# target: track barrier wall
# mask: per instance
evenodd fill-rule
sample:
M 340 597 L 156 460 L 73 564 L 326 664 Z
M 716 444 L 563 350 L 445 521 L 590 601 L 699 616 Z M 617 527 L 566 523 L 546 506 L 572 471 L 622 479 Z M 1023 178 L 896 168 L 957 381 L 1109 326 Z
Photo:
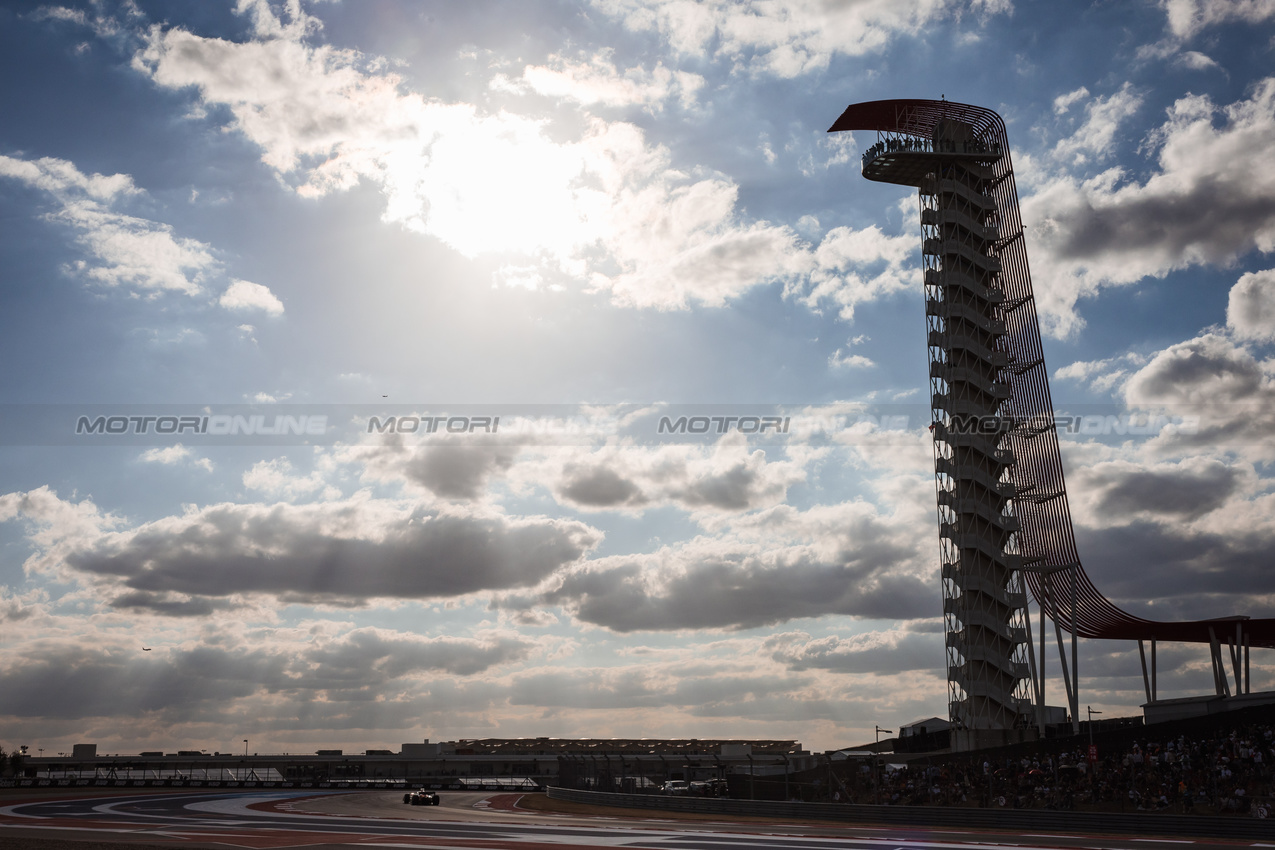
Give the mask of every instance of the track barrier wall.
M 0 789 L 13 788 L 63 788 L 86 787 L 137 788 L 191 788 L 224 789 L 257 788 L 347 790 L 404 790 L 424 787 L 431 790 L 474 791 L 523 791 L 540 790 L 540 785 L 530 789 L 526 783 L 516 785 L 496 779 L 485 782 L 468 778 L 464 781 L 442 781 L 427 779 L 402 781 L 306 780 L 245 780 L 155 779 L 24 778 L 0 780 Z
M 1188 816 L 1159 813 L 1115 814 L 1042 810 L 1008 810 L 953 807 L 886 806 L 815 803 L 793 803 L 653 795 L 621 794 L 552 787 L 547 788 L 548 798 L 591 805 L 687 812 L 727 816 L 749 816 L 786 819 L 834 820 L 855 823 L 911 827 L 1096 834 L 1106 833 L 1270 840 L 1275 837 L 1275 820 L 1225 816 Z

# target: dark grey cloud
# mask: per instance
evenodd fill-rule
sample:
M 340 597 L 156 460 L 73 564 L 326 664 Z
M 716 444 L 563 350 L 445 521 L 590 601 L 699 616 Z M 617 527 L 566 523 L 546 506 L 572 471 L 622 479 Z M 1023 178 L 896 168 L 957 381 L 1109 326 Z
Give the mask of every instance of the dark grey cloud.
M 49 647 L 33 646 L 0 668 L 0 716 L 63 718 L 81 718 L 99 716 L 137 716 L 166 709 L 185 708 L 208 702 L 228 702 L 251 695 L 259 689 L 277 689 L 284 680 L 287 658 L 261 650 L 203 647 L 159 657 L 142 653 L 139 646 L 130 651 L 90 645 L 78 646 L 63 644 Z
M 533 641 L 513 636 L 494 637 L 484 640 L 450 637 L 425 638 L 370 629 L 358 629 L 338 640 L 309 648 L 301 654 L 303 661 L 330 676 L 335 670 L 359 680 L 366 679 L 371 671 L 389 680 L 425 671 L 440 671 L 460 676 L 474 675 L 495 666 L 525 659 L 534 647 Z
M 567 572 L 561 582 L 541 598 L 547 603 L 563 605 L 578 619 L 620 632 L 708 628 L 740 629 L 774 624 L 798 618 L 837 614 L 871 618 L 906 619 L 934 615 L 935 588 L 896 568 L 916 556 L 911 544 L 893 542 L 884 529 L 865 522 L 864 530 L 875 530 L 877 537 L 854 538 L 833 557 L 824 561 L 805 547 L 760 551 L 744 547 L 692 547 L 654 557 L 618 557 L 590 563 Z
M 559 486 L 559 495 L 566 500 L 587 507 L 608 508 L 637 506 L 649 501 L 643 494 L 641 488 L 632 480 L 605 466 L 584 466 L 571 464 L 564 468 L 563 480 Z
M 217 600 L 204 597 L 192 597 L 169 593 L 152 593 L 141 591 L 133 591 L 121 594 L 110 600 L 110 607 L 122 610 L 145 611 L 166 616 L 181 617 L 206 617 L 220 610 L 227 610 L 236 606 L 224 600 Z
M 1167 411 L 1176 416 L 1194 417 L 1196 424 L 1190 429 L 1174 429 L 1159 441 L 1185 447 L 1231 448 L 1258 447 L 1269 449 L 1275 439 L 1275 377 L 1268 364 L 1258 360 L 1249 349 L 1219 334 L 1205 333 L 1196 338 L 1172 345 L 1162 351 L 1128 380 L 1124 390 L 1126 402 L 1133 408 Z
M 1098 588 L 1114 601 L 1138 615 L 1154 619 L 1209 618 L 1239 613 L 1257 617 L 1275 616 L 1275 572 L 1270 570 L 1270 553 L 1275 545 L 1275 533 L 1268 529 L 1255 529 L 1245 533 L 1226 530 L 1189 529 L 1148 521 L 1137 521 L 1124 525 L 1101 529 L 1077 528 L 1077 541 L 1082 560 Z
M 1236 493 L 1245 477 L 1241 470 L 1213 460 L 1193 467 L 1123 470 L 1110 476 L 1097 472 L 1084 476 L 1086 485 L 1102 487 L 1095 509 L 1108 519 L 1121 519 L 1144 513 L 1160 515 L 1168 518 L 1195 519 L 1221 507 Z
M 624 508 L 641 507 L 656 501 L 668 501 L 690 510 L 707 509 L 728 512 L 741 512 L 782 501 L 791 483 L 804 478 L 805 471 L 798 463 L 768 460 L 763 451 L 747 452 L 746 447 L 717 447 L 711 456 L 694 450 L 653 452 L 636 450 L 621 452 L 610 451 L 594 453 L 585 461 L 567 462 L 554 491 L 562 501 L 586 508 Z
M 704 477 L 692 482 L 678 493 L 680 500 L 692 507 L 711 507 L 723 510 L 742 510 L 752 507 L 758 496 L 759 485 L 765 485 L 761 482 L 757 469 L 745 463 L 739 463 L 721 473 Z
M 583 557 L 600 537 L 584 523 L 564 520 L 417 514 L 411 515 L 371 503 L 348 502 L 313 506 L 267 505 L 220 505 L 143 526 L 131 532 L 94 538 L 66 554 L 65 564 L 79 571 L 115 579 L 134 592 L 117 597 L 115 605 L 179 614 L 196 612 L 197 602 L 175 600 L 174 594 L 213 598 L 239 594 L 274 594 L 290 601 L 354 603 L 374 597 L 422 598 L 456 596 L 479 591 L 533 586 L 560 568 Z
M 36 608 L 31 605 L 25 605 L 17 599 L 0 597 L 0 623 L 18 623 L 34 616 Z
M 271 697 L 288 703 L 293 727 L 309 728 L 304 716 L 314 701 L 342 704 L 344 714 L 363 714 L 357 725 L 370 726 L 366 710 L 349 706 L 371 704 L 391 691 L 394 697 L 418 692 L 419 675 L 430 672 L 465 677 L 526 658 L 533 644 L 515 636 L 492 636 L 481 638 L 427 637 L 372 629 L 359 629 L 334 637 L 316 637 L 298 646 L 296 635 L 279 635 L 265 629 L 252 635 L 255 646 L 207 644 L 188 649 L 159 649 L 144 654 L 139 646 L 54 644 L 49 641 L 30 645 L 0 666 L 0 716 L 61 718 L 136 717 L 146 713 L 165 712 L 176 722 L 221 716 L 240 700 Z
M 502 446 L 482 446 L 444 445 L 412 451 L 403 468 L 406 477 L 443 497 L 472 500 L 480 496 L 492 476 L 508 470 L 512 466 L 518 449 Z
M 1096 205 L 1090 202 L 1081 203 L 1050 220 L 1055 234 L 1054 251 L 1081 260 L 1123 254 L 1153 251 L 1170 264 L 1179 265 L 1189 260 L 1223 263 L 1255 246 L 1255 233 L 1275 229 L 1275 196 L 1268 194 L 1260 184 L 1244 180 L 1238 171 L 1200 176 L 1200 181 L 1176 194 L 1143 193 L 1121 199 L 1119 203 Z M 1265 156 L 1275 155 L 1275 149 L 1268 147 Z
M 1217 334 L 1205 334 L 1196 338 L 1172 345 L 1160 352 L 1130 380 L 1125 389 L 1126 399 L 1133 405 L 1150 406 L 1166 404 L 1246 402 L 1257 398 L 1263 389 L 1263 370 L 1250 351 Z

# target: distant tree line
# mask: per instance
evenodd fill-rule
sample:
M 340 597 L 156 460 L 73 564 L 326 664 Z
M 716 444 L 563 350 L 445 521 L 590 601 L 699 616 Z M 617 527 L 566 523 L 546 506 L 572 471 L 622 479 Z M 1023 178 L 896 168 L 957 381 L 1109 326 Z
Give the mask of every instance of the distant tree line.
M 24 760 L 24 756 L 19 752 L 6 753 L 2 746 L 0 748 L 0 776 L 7 774 L 17 776 L 21 775 Z

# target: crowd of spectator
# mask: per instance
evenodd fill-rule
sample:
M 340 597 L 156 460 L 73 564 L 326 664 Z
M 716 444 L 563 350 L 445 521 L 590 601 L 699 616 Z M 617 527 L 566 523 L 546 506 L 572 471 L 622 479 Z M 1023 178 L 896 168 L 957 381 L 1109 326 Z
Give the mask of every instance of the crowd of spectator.
M 893 768 L 888 764 L 854 764 L 840 782 L 835 798 L 848 802 L 896 805 L 936 805 L 1104 811 L 1173 811 L 1179 813 L 1275 814 L 1272 766 L 1275 760 L 1275 723 L 1253 723 L 1203 735 L 1156 739 L 1150 731 L 1124 746 L 1101 748 L 1096 761 L 1089 761 L 1088 745 L 1037 755 L 940 762 Z

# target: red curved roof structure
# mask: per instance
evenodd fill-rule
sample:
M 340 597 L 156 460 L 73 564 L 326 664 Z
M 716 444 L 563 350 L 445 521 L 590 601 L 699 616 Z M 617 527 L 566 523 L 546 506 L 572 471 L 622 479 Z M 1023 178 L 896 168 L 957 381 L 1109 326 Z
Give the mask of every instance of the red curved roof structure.
M 1105 598 L 1083 570 L 1075 542 L 1024 239 L 1005 125 L 1000 116 L 991 109 L 941 100 L 885 100 L 850 105 L 828 131 L 878 131 L 893 140 L 912 139 L 916 144 L 891 145 L 878 154 L 871 150 L 864 160 L 865 178 L 914 186 L 927 161 L 938 163 L 945 154 L 933 151 L 936 130 L 944 119 L 970 125 L 982 150 L 996 150 L 1000 155 L 993 166 L 992 196 L 997 208 L 1000 237 L 996 245 L 1002 265 L 1003 313 L 1007 331 L 1000 344 L 1010 357 L 1006 377 L 1013 393 L 1001 412 L 1017 422 L 1007 437 L 1017 460 L 1012 473 L 1017 492 L 1013 508 L 1022 528 L 1016 537 L 1027 583 L 1036 599 L 1066 631 L 1086 638 L 1244 644 L 1275 649 L 1275 618 L 1256 619 L 1240 615 L 1193 621 L 1154 621 L 1132 615 Z M 872 168 L 877 158 L 894 156 L 893 167 Z M 1074 564 L 1076 580 L 1074 609 L 1071 577 Z

